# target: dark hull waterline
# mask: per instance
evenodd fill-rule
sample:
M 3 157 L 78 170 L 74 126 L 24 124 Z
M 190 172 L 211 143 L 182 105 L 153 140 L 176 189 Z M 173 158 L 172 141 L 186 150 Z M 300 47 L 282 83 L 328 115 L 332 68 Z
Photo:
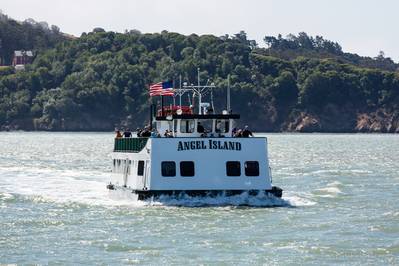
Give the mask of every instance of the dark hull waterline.
M 181 196 L 186 195 L 192 197 L 206 197 L 227 196 L 231 196 L 238 195 L 244 193 L 248 193 L 248 195 L 255 196 L 261 194 L 259 193 L 271 195 L 281 199 L 283 190 L 281 188 L 274 186 L 269 190 L 131 190 L 125 187 L 119 187 L 112 185 L 114 184 L 110 184 L 106 187 L 111 190 L 117 190 L 119 189 L 132 191 L 130 192 L 137 195 L 139 200 L 144 200 L 150 198 L 158 198 L 164 196 Z

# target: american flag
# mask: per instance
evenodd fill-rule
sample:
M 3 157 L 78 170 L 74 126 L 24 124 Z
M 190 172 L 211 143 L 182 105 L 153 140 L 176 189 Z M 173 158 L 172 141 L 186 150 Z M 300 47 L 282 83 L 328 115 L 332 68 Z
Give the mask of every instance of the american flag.
M 174 96 L 173 83 L 172 81 L 168 81 L 166 82 L 161 82 L 153 84 L 150 85 L 149 90 L 150 96 Z

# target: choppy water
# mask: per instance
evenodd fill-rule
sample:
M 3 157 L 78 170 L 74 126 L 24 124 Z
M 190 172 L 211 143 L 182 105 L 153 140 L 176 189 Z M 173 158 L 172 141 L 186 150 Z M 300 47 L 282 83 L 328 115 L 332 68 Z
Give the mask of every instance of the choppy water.
M 274 184 L 284 188 L 284 200 L 273 200 L 263 197 L 250 197 L 243 195 L 230 198 L 180 199 L 166 198 L 159 202 L 138 202 L 127 196 L 108 192 L 105 187 L 110 169 L 110 159 L 108 155 L 113 145 L 113 134 L 95 133 L 0 133 L 0 263 L 37 264 L 222 264 L 277 264 L 288 265 L 306 264 L 321 265 L 330 264 L 373 265 L 378 264 L 399 265 L 399 135 L 295 135 L 269 134 L 269 148 Z M 263 208 L 269 206 L 281 206 L 276 208 Z M 244 203 L 251 207 L 241 207 Z

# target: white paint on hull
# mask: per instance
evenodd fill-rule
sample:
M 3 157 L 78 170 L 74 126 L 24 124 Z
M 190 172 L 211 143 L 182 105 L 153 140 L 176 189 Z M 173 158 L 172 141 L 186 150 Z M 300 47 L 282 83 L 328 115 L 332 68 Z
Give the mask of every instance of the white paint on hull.
M 114 167 L 111 182 L 118 186 L 125 186 L 133 190 L 267 190 L 272 188 L 267 151 L 267 138 L 150 138 L 147 143 L 144 149 L 138 153 L 118 152 L 111 153 L 112 160 L 120 160 L 122 166 Z M 161 161 L 172 161 L 176 162 L 176 176 L 172 177 L 168 177 L 162 176 Z M 195 166 L 195 175 L 189 177 L 180 175 L 180 161 L 193 161 Z M 227 176 L 226 171 L 226 161 L 239 161 L 241 164 L 241 176 Z M 244 166 L 246 161 L 257 161 L 259 164 L 259 176 L 246 176 Z M 142 176 L 138 174 L 138 167 L 139 161 L 144 161 L 144 172 Z

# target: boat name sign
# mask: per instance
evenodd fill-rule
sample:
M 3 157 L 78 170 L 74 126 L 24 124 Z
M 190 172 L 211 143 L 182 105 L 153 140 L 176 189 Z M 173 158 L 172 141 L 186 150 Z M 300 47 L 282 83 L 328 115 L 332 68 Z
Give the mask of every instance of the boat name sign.
M 241 151 L 242 147 L 240 142 L 230 141 L 209 140 L 207 141 L 202 140 L 198 140 L 196 141 L 179 141 L 178 144 L 177 151 L 194 150 L 206 149 L 223 150 L 230 150 Z

